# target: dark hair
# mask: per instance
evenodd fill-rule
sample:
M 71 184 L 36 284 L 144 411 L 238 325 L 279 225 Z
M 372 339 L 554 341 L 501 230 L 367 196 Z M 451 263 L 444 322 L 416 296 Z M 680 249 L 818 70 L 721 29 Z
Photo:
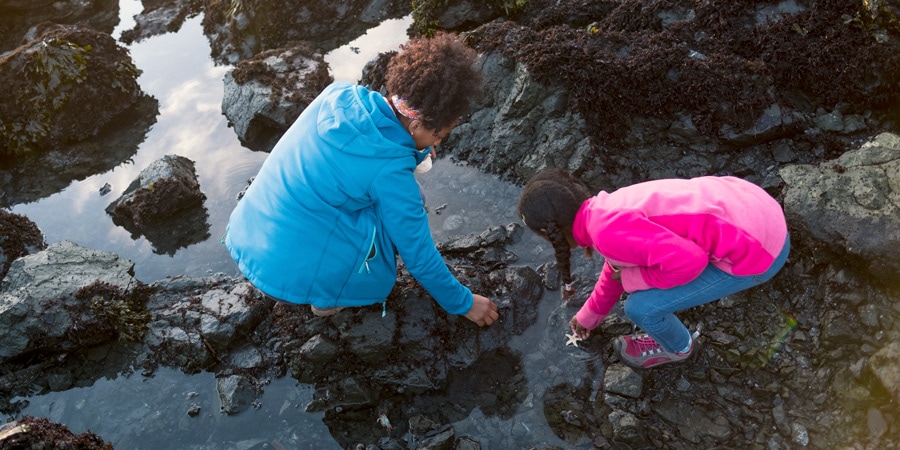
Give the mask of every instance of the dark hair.
M 478 56 L 476 52 L 461 41 L 453 33 L 441 32 L 430 38 L 415 38 L 401 46 L 401 51 L 390 59 L 385 78 L 385 87 L 390 95 L 396 95 L 404 99 L 424 117 L 420 120 L 426 127 L 433 130 L 440 130 L 452 124 L 458 119 L 469 112 L 472 101 L 481 94 L 482 74 L 475 66 Z
M 549 168 L 538 173 L 528 181 L 518 203 L 518 213 L 529 229 L 549 240 L 552 245 L 563 282 L 568 284 L 572 282 L 570 259 L 570 247 L 566 237 L 572 235 L 572 229 L 575 216 L 584 201 L 593 195 L 587 186 L 566 171 L 556 168 Z

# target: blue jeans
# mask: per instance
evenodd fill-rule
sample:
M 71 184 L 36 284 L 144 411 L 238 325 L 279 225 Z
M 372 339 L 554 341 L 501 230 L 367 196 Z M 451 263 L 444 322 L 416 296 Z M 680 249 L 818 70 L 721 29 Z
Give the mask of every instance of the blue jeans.
M 671 352 L 681 351 L 687 348 L 690 342 L 690 333 L 684 325 L 673 313 L 710 302 L 771 280 L 784 265 L 790 250 L 790 239 L 788 235 L 781 252 L 767 271 L 759 275 L 745 276 L 737 276 L 726 273 L 711 264 L 695 279 L 687 284 L 667 289 L 651 289 L 630 293 L 624 303 L 624 312 L 631 321 L 656 340 L 664 350 Z

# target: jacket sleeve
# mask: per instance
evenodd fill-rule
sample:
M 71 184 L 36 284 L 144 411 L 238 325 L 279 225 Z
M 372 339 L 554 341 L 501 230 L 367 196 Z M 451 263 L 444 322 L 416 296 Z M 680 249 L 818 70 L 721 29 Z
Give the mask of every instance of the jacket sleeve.
M 595 329 L 599 324 L 609 313 L 624 291 L 621 281 L 611 278 L 614 272 L 608 261 L 604 266 L 592 292 L 588 299 L 576 315 L 579 324 L 588 329 Z
M 410 168 L 389 165 L 375 179 L 371 188 L 376 204 L 376 208 L 385 230 L 410 273 L 416 278 L 444 310 L 451 314 L 465 314 L 472 308 L 473 296 L 470 290 L 464 286 L 453 276 L 435 245 L 430 230 L 427 216 L 413 172 L 413 158 L 410 156 Z
M 595 242 L 601 242 L 600 253 L 627 264 L 621 268 L 621 280 L 625 291 L 632 292 L 653 288 L 666 289 L 688 283 L 700 275 L 709 263 L 709 256 L 705 250 L 691 240 L 683 237 L 664 227 L 649 220 L 638 212 L 620 215 L 603 228 L 602 235 Z

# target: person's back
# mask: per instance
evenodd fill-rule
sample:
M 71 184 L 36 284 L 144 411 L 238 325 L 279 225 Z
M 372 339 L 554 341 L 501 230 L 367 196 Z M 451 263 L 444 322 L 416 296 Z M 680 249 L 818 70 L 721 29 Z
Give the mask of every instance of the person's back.
M 488 325 L 498 318 L 495 305 L 483 296 L 474 295 L 454 278 L 434 244 L 414 171 L 457 123 L 480 87 L 480 74 L 474 66 L 477 54 L 450 35 L 441 33 L 436 38 L 412 40 L 390 61 L 386 78 L 387 98 L 365 87 L 344 83 L 333 83 L 312 102 L 280 140 L 231 215 L 224 242 L 246 278 L 270 297 L 291 303 L 310 304 L 317 315 L 327 315 L 348 307 L 384 302 L 396 280 L 396 254 L 400 255 L 409 271 L 448 313 L 463 315 L 481 325 Z
M 374 198 L 379 191 L 374 183 L 387 183 L 381 177 L 392 171 L 411 172 L 417 162 L 413 150 L 395 142 L 406 133 L 392 116 L 391 110 L 378 94 L 356 85 L 337 83 L 328 87 L 309 106 L 278 143 L 232 214 L 225 243 L 251 282 L 272 297 L 295 303 L 313 304 L 323 307 L 344 306 L 360 306 L 382 301 L 392 287 L 396 269 L 393 245 L 383 231 L 375 235 L 381 221 L 374 206 L 383 200 Z M 418 188 L 411 176 L 397 176 L 387 188 L 416 193 Z M 368 260 L 370 270 L 384 270 L 390 276 L 363 276 L 351 267 L 363 268 Z M 413 198 L 408 204 L 395 206 L 421 209 Z M 368 256 L 374 245 L 379 265 Z

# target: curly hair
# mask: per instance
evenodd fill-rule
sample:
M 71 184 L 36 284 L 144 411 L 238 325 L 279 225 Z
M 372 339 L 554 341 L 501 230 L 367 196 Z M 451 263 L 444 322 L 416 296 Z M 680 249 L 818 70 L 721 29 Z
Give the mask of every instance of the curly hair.
M 385 87 L 389 93 L 405 99 L 408 103 L 422 114 L 422 122 L 428 129 L 439 130 L 452 124 L 462 116 L 469 112 L 472 102 L 481 94 L 482 74 L 475 66 L 478 56 L 476 51 L 466 45 L 454 33 L 441 32 L 430 38 L 415 38 L 400 47 L 400 51 L 389 62 L 385 79 Z
M 556 168 L 549 168 L 538 173 L 528 181 L 518 203 L 518 213 L 528 228 L 546 239 L 552 244 L 562 280 L 567 284 L 572 283 L 570 257 L 572 252 L 566 237 L 572 235 L 573 222 L 577 213 L 584 201 L 593 195 L 587 186 L 566 171 Z

